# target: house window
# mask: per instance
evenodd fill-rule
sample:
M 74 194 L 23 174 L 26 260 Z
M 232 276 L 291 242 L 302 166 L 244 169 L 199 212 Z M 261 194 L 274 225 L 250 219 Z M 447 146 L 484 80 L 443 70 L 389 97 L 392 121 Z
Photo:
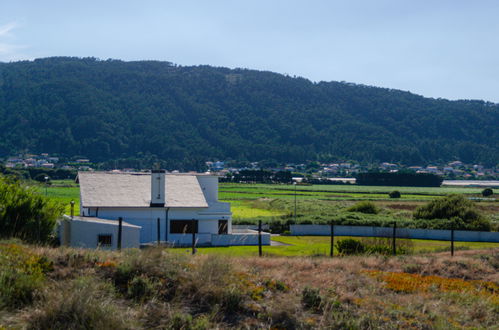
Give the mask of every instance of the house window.
M 98 235 L 98 245 L 101 246 L 111 246 L 112 244 L 112 235 L 110 234 L 102 234 Z
M 223 234 L 228 234 L 228 220 L 219 220 L 218 223 L 218 234 L 222 235 Z
M 198 220 L 170 220 L 170 233 L 175 234 L 192 234 L 194 228 L 194 233 L 198 233 Z

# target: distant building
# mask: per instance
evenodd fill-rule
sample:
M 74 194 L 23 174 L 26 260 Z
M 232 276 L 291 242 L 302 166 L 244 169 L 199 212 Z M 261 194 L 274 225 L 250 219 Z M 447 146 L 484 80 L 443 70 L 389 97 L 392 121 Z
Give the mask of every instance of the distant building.
M 252 232 L 240 233 L 232 229 L 232 215 L 229 203 L 218 202 L 218 176 L 202 174 L 165 173 L 162 169 L 151 173 L 78 172 L 78 178 L 80 185 L 80 217 L 82 221 L 89 217 L 92 221 L 107 220 L 115 220 L 119 218 L 131 225 L 140 227 L 140 244 L 147 244 L 159 240 L 176 245 L 190 245 L 192 241 L 192 234 L 195 234 L 196 244 L 221 246 L 226 245 L 257 245 L 259 236 Z M 265 234 L 264 239 L 264 244 L 270 244 L 270 234 Z

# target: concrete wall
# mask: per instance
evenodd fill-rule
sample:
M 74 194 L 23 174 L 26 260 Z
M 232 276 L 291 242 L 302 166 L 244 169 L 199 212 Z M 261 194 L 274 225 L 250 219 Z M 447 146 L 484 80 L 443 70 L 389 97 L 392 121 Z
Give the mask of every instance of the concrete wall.
M 246 229 L 258 231 L 258 225 L 232 225 L 232 229 L 233 231 L 240 230 L 246 230 Z M 262 230 L 266 230 L 265 231 L 269 230 L 269 225 L 267 224 L 262 224 Z
M 391 237 L 393 232 L 393 228 L 387 227 L 353 226 L 334 225 L 335 236 L 351 236 L 374 237 Z M 433 240 L 450 240 L 451 234 L 450 230 L 415 229 L 414 229 L 397 228 L 396 236 L 400 238 L 426 239 Z M 454 236 L 455 241 L 499 242 L 499 232 L 460 231 L 456 230 Z M 331 234 L 330 225 L 290 225 L 291 235 L 308 236 L 326 236 Z
M 218 234 L 218 220 L 229 220 L 229 234 L 232 230 L 230 206 L 230 203 L 212 202 L 209 208 L 172 208 L 168 210 L 168 216 L 166 208 L 99 208 L 99 210 L 93 209 L 88 210 L 90 216 L 97 216 L 103 219 L 116 220 L 121 216 L 125 222 L 142 227 L 140 238 L 141 243 L 147 243 L 157 241 L 157 219 L 160 218 L 160 239 L 163 241 L 177 240 L 178 238 L 172 234 L 165 232 L 169 225 L 169 221 L 174 220 L 189 220 L 193 219 L 198 220 L 199 234 Z
M 218 177 L 216 176 L 211 176 L 201 175 L 196 177 L 199 183 L 205 197 L 205 198 L 209 205 L 213 202 L 217 202 L 218 200 Z
M 246 232 L 244 233 L 228 234 L 224 235 L 212 234 L 196 234 L 195 236 L 196 246 L 235 246 L 258 245 L 258 232 Z M 172 234 L 169 242 L 175 246 L 192 246 L 192 234 Z M 262 233 L 262 245 L 270 245 L 271 237 L 270 233 Z
M 111 222 L 107 223 L 73 219 L 75 220 L 61 220 L 59 228 L 61 244 L 73 247 L 88 248 L 116 249 L 118 244 L 118 222 L 112 223 Z M 140 227 L 123 224 L 122 229 L 122 248 L 140 248 Z M 112 246 L 98 246 L 98 235 L 112 235 Z

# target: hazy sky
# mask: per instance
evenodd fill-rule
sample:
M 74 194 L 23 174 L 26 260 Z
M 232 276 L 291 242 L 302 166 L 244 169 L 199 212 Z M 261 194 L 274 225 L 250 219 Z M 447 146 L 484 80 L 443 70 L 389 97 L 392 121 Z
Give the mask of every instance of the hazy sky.
M 89 56 L 105 59 L 139 60 L 143 59 L 166 60 L 182 65 L 208 64 L 216 66 L 239 67 L 266 70 L 300 76 L 316 81 L 344 81 L 406 90 L 427 96 L 454 99 L 480 99 L 499 102 L 499 1 L 465 0 L 410 0 L 279 1 L 275 0 L 219 1 L 215 0 L 193 1 L 73 0 L 0 0 L 0 60 L 4 62 L 52 56 Z

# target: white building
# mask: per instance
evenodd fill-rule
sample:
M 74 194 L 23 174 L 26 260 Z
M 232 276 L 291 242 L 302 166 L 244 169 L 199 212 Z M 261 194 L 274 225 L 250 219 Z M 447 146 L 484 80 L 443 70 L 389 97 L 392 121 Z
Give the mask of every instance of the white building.
M 156 170 L 148 173 L 78 172 L 78 178 L 80 185 L 80 216 L 98 219 L 116 220 L 120 218 L 129 224 L 141 227 L 140 234 L 140 243 L 145 244 L 160 241 L 176 245 L 190 245 L 192 241 L 192 233 L 194 229 L 196 245 L 253 245 L 258 244 L 258 236 L 253 232 L 236 232 L 232 230 L 230 203 L 218 202 L 218 176 L 202 174 L 193 174 L 167 173 L 163 170 Z M 265 234 L 263 238 L 263 244 L 270 245 L 270 235 Z

